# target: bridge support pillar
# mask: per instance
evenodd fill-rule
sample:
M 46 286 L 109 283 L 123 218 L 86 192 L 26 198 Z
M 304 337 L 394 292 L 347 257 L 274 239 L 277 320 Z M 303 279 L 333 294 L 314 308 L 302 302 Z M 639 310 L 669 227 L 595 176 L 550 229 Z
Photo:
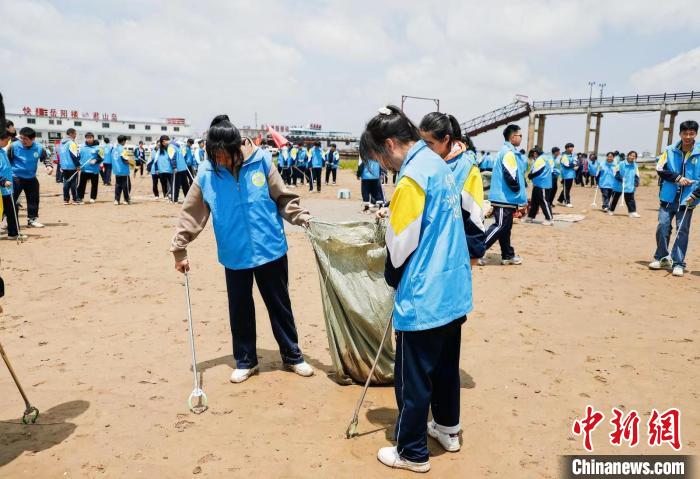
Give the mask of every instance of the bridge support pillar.
M 677 111 L 674 111 L 669 113 L 670 118 L 669 121 L 667 142 L 667 145 L 671 145 L 673 141 L 674 128 L 675 122 L 676 117 L 678 113 Z
M 599 153 L 599 149 L 600 131 L 602 118 L 603 114 L 602 113 L 598 113 L 594 115 L 596 118 L 596 126 L 595 130 L 591 130 L 595 132 L 595 136 L 594 147 L 593 151 L 597 154 Z
M 599 138 L 599 134 L 601 122 L 602 114 L 600 113 L 591 113 L 590 110 L 587 114 L 586 121 L 585 139 L 584 146 L 584 153 L 589 155 L 592 151 L 598 153 Z M 594 146 L 593 150 L 589 149 L 591 133 L 595 134 L 594 135 Z M 595 128 L 591 128 L 592 118 L 596 117 Z
M 535 124 L 536 116 L 534 112 L 530 112 L 529 115 L 528 133 L 527 144 L 527 148 L 528 152 L 531 150 L 534 144 L 535 130 Z
M 657 143 L 656 156 L 660 155 L 663 147 L 665 146 L 663 141 L 664 133 L 668 132 L 667 140 L 666 145 L 670 145 L 673 140 L 673 132 L 675 123 L 675 119 L 678 113 L 677 111 L 667 111 L 666 109 L 662 109 L 660 113 L 658 136 L 657 137 Z M 667 115 L 669 118 L 669 124 L 670 125 L 666 126 L 666 119 Z
M 543 149 L 545 127 L 545 123 L 546 115 L 539 115 L 539 119 L 537 127 L 537 135 L 536 144 L 538 148 Z

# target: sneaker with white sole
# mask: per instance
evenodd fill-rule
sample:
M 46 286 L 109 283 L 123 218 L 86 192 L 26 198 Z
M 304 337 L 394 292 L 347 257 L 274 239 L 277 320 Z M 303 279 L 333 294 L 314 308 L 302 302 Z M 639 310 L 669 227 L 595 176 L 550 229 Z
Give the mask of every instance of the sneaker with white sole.
M 259 373 L 259 366 L 257 365 L 253 367 L 248 369 L 235 369 L 232 373 L 230 378 L 230 382 L 235 383 L 241 383 L 245 381 L 254 375 Z
M 672 275 L 678 277 L 682 277 L 684 274 L 684 268 L 681 266 L 674 266 L 673 268 Z
M 520 265 L 523 263 L 523 259 L 517 255 L 513 257 L 508 259 L 502 259 L 501 261 L 501 265 Z
M 609 208 L 608 207 L 604 207 L 603 206 L 602 211 L 607 213 L 609 210 Z
M 485 266 L 486 264 L 486 262 L 484 258 L 479 258 L 476 263 L 479 266 Z
M 27 225 L 28 227 L 37 228 L 42 228 L 45 226 L 36 219 L 29 219 Z
M 666 257 L 659 260 L 655 260 L 648 264 L 649 269 L 656 270 L 664 269 L 666 268 L 670 268 L 672 265 L 672 260 L 668 257 Z
M 546 220 L 541 223 L 544 226 L 551 226 L 553 225 L 553 221 Z
M 427 432 L 429 436 L 437 440 L 443 449 L 449 452 L 456 452 L 460 450 L 461 446 L 459 440 L 459 433 L 446 433 L 439 430 L 439 426 L 433 421 L 428 422 Z
M 641 217 L 637 212 L 633 212 L 629 214 L 629 217 L 632 218 L 639 218 Z
M 607 213 L 609 216 L 614 216 L 614 211 L 609 210 Z
M 303 377 L 309 377 L 314 374 L 314 370 L 309 364 L 304 361 L 304 362 L 297 364 L 285 364 L 285 368 Z
M 23 234 L 19 234 L 18 236 L 7 236 L 6 239 L 9 240 L 15 241 L 19 240 L 20 241 L 24 241 L 28 239 L 28 236 Z
M 521 224 L 526 224 L 533 223 L 533 219 L 529 217 L 525 217 L 520 220 Z
M 115 206 L 119 206 L 120 204 L 120 202 L 116 200 L 115 199 L 114 204 Z
M 92 198 L 88 200 L 88 203 L 93 204 L 95 203 L 95 199 L 92 199 Z
M 430 464 L 428 461 L 420 463 L 421 462 L 415 462 L 404 459 L 399 455 L 396 447 L 383 447 L 377 452 L 377 457 L 380 462 L 388 467 L 408 470 L 414 472 L 425 473 L 430 470 Z
M 568 208 L 573 208 L 573 204 L 569 203 L 568 202 L 565 206 Z

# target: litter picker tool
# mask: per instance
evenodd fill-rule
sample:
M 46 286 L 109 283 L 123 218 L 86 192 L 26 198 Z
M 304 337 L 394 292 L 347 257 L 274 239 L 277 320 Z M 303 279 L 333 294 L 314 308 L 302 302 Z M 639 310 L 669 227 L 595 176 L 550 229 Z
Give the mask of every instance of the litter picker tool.
M 374 360 L 366 381 L 359 399 L 354 411 L 352 419 L 346 431 L 346 440 L 356 436 L 357 436 L 358 416 L 360 409 L 362 405 L 379 359 L 381 354 L 382 349 L 390 328 L 392 321 L 392 317 L 390 317 L 386 326 Z
M 20 228 L 20 224 L 19 224 L 15 201 L 14 197 L 12 198 L 11 199 L 11 203 L 16 226 L 17 230 L 17 243 L 23 243 L 25 238 L 21 233 Z
M 591 207 L 596 207 L 597 205 L 596 203 L 598 191 L 599 189 L 598 185 L 596 185 L 596 190 L 595 190 L 593 202 L 592 201 Z
M 21 395 L 25 403 L 25 410 L 22 417 L 22 421 L 24 424 L 35 423 L 39 416 L 39 410 L 35 407 L 31 405 L 21 385 L 1 344 L 0 345 L 0 353 Z
M 189 279 L 189 273 L 185 271 L 185 284 L 188 318 L 188 324 L 190 347 L 192 355 L 192 369 L 194 377 L 194 388 L 188 399 L 189 408 L 193 413 L 198 414 L 202 413 L 208 409 L 208 400 L 206 395 L 200 386 L 200 377 L 197 370 L 197 362 L 195 348 L 192 317 L 190 296 Z

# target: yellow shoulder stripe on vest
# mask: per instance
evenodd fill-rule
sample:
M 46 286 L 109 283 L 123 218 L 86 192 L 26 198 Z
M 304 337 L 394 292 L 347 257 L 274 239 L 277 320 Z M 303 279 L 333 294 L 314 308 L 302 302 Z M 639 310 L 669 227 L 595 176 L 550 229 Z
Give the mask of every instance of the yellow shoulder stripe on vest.
M 404 175 L 398 183 L 391 200 L 390 207 L 390 225 L 395 235 L 399 235 L 406 227 L 422 216 L 425 205 L 425 192 L 414 180 Z

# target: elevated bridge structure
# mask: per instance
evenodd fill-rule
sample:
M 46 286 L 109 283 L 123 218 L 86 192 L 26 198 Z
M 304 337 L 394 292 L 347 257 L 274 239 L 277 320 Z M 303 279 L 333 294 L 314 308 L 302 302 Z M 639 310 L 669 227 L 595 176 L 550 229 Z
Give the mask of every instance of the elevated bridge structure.
M 652 95 L 617 96 L 594 98 L 539 101 L 530 101 L 523 97 L 517 97 L 514 102 L 468 121 L 461 125 L 464 133 L 473 136 L 525 118 L 529 116 L 528 137 L 527 146 L 528 150 L 536 145 L 543 149 L 546 118 L 552 115 L 586 115 L 586 125 L 584 145 L 584 153 L 598 152 L 602 116 L 607 113 L 660 112 L 656 154 L 659 155 L 663 147 L 672 143 L 676 117 L 679 111 L 700 111 L 700 92 L 691 91 L 682 93 L 667 93 Z M 664 143 L 664 134 L 668 135 Z

